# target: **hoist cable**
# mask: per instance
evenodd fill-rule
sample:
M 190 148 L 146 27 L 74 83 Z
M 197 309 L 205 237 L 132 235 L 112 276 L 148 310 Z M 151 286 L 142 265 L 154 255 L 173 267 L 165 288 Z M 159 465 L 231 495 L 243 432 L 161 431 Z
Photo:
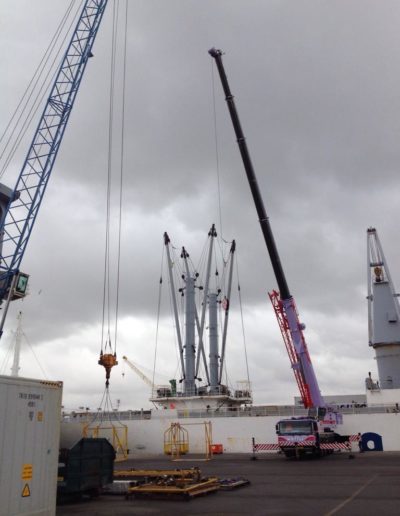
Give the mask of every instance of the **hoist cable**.
M 154 392 L 155 374 L 157 355 L 158 346 L 159 324 L 160 320 L 161 302 L 163 280 L 162 275 L 163 273 L 165 246 L 163 242 L 162 250 L 162 254 L 160 270 L 159 290 L 158 295 L 157 319 L 156 324 L 155 346 L 153 366 L 152 379 L 152 396 L 154 396 Z
M 219 152 L 218 135 L 217 126 L 216 103 L 215 85 L 214 70 L 214 64 L 211 60 L 212 91 L 213 101 L 213 110 L 214 132 L 215 149 L 216 163 L 217 185 L 218 197 L 218 206 L 219 222 L 221 237 L 222 239 L 223 230 L 222 219 L 221 198 L 220 177 Z
M 185 338 L 184 330 L 185 332 L 185 327 L 183 323 L 184 318 L 183 303 L 183 290 L 181 290 L 179 308 L 178 305 L 178 300 L 176 300 L 177 316 L 177 322 L 179 329 L 176 325 L 174 314 L 173 301 L 173 297 L 176 293 L 172 293 L 172 287 L 169 274 L 168 276 L 169 290 L 169 296 L 170 310 L 174 323 L 175 330 L 174 335 L 176 355 L 178 361 L 177 370 L 180 371 L 180 377 L 183 379 L 185 375 L 182 366 L 182 361 L 179 344 L 178 330 L 180 334 L 183 342 Z M 171 243 L 170 248 L 171 252 L 172 272 L 173 280 L 176 286 L 180 286 L 177 290 L 183 289 L 183 278 L 184 272 L 176 252 L 177 250 Z M 169 263 L 167 267 L 171 267 Z
M 8 362 L 14 347 L 14 341 L 15 340 L 11 339 L 7 350 L 2 363 L 0 370 L 3 373 L 1 374 L 6 374 L 6 368 L 8 364 Z
M 107 338 L 111 348 L 110 333 L 110 229 L 111 217 L 110 213 L 111 191 L 112 154 L 113 138 L 114 95 L 115 83 L 116 40 L 119 0 L 113 4 L 113 17 L 112 40 L 110 72 L 109 114 L 108 125 L 108 157 L 107 172 L 106 217 L 105 247 L 104 266 L 103 302 L 102 317 L 101 348 L 102 353 L 103 348 L 105 329 L 106 318 L 107 320 L 107 336 L 105 346 L 107 346 Z
M 87 426 L 89 429 L 93 423 L 95 423 L 98 418 L 99 418 L 101 424 L 103 421 L 104 408 L 105 404 L 104 401 L 109 388 L 105 387 L 100 404 L 96 413 Z
M 173 301 L 172 285 L 171 284 L 170 277 L 168 274 L 168 278 L 169 290 L 168 289 L 169 297 L 169 306 L 171 318 L 174 322 L 174 327 L 175 331 L 173 332 L 174 338 L 174 346 L 177 363 L 175 374 L 179 373 L 181 378 L 183 378 L 183 371 L 181 371 L 181 365 L 179 353 L 180 353 L 179 348 L 178 337 L 177 335 L 178 329 L 176 326 L 174 314 Z M 174 280 L 176 284 L 180 284 L 180 279 L 174 271 L 171 273 L 175 275 Z M 182 325 L 181 322 L 181 313 L 179 310 L 178 315 L 179 332 Z M 178 308 L 178 302 L 177 304 L 177 310 Z
M 207 236 L 204 243 L 200 257 L 198 261 L 198 266 L 196 269 L 193 264 L 192 264 L 194 271 L 198 272 L 200 277 L 203 277 L 206 270 L 207 258 L 207 251 L 209 247 L 210 243 L 210 239 L 215 237 L 208 235 Z
M 27 336 L 23 331 L 22 334 L 26 341 L 28 345 L 31 350 L 34 357 L 45 379 L 48 379 L 48 375 L 47 375 L 38 359 L 36 354 Z
M 119 304 L 120 273 L 121 251 L 122 214 L 122 200 L 124 171 L 124 162 L 125 122 L 126 80 L 127 32 L 128 10 L 128 0 L 125 0 L 125 16 L 124 39 L 123 62 L 122 99 L 121 139 L 120 156 L 120 181 L 119 202 L 118 239 L 117 262 L 117 274 L 116 297 L 115 322 L 114 352 L 116 353 L 117 347 L 118 326 Z
M 179 258 L 177 255 L 177 250 L 175 247 L 171 246 L 172 256 L 172 260 L 176 277 L 179 275 L 180 276 L 179 281 L 181 281 L 182 276 L 186 273 L 181 265 Z
M 11 150 L 10 150 L 0 171 L 0 177 L 2 177 L 14 156 L 16 151 L 25 135 L 27 130 L 30 126 L 49 89 L 50 85 L 54 82 L 56 76 L 59 70 L 55 70 L 49 79 L 50 75 L 54 69 L 54 65 L 59 59 L 59 57 L 64 48 L 66 40 L 78 16 L 80 9 L 78 8 L 63 39 L 60 44 L 59 47 L 39 90 L 24 121 L 12 146 Z M 51 119 L 47 122 L 51 125 Z M 41 73 L 41 75 L 44 71 L 44 67 Z M 39 148 L 38 152 L 40 152 Z
M 11 117 L 0 138 L 0 144 L 2 143 L 21 106 L 26 98 L 25 106 L 22 109 L 20 114 L 12 129 L 11 133 L 0 156 L 1 160 L 7 147 L 26 108 L 27 105 L 33 94 L 33 92 L 43 72 L 44 68 L 48 61 L 52 50 L 62 30 L 76 0 L 71 0 L 70 5 L 69 5 L 53 35 L 47 48 L 44 53 L 40 62 L 35 71 Z M 28 97 L 28 93 L 33 84 L 32 90 Z M 42 67 L 42 70 L 39 74 L 39 72 Z
M 213 248 L 214 257 L 215 269 L 214 275 L 215 289 L 217 293 L 220 288 L 221 290 L 221 279 L 220 272 L 218 268 L 217 251 L 217 249 L 215 245 Z
M 248 362 L 247 349 L 245 331 L 244 322 L 243 311 L 241 295 L 241 292 L 239 276 L 238 262 L 238 258 L 236 255 L 236 269 L 238 285 L 238 294 L 240 311 L 241 319 L 242 333 L 244 346 L 245 358 L 246 370 L 247 376 L 247 380 L 249 383 L 249 387 L 250 385 L 250 379 Z

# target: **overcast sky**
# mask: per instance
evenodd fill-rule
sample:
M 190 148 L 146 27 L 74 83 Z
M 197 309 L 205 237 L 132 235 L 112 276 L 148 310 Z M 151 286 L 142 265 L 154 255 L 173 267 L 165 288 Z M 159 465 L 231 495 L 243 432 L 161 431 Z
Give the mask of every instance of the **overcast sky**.
M 374 353 L 368 346 L 367 311 L 366 228 L 377 227 L 394 281 L 400 282 L 398 225 L 400 144 L 400 5 L 398 1 L 312 0 L 129 0 L 126 93 L 123 210 L 118 356 L 127 355 L 151 375 L 155 354 L 158 294 L 164 230 L 168 232 L 176 248 L 185 245 L 196 263 L 212 222 L 225 240 L 236 240 L 249 368 L 255 403 L 291 403 L 298 392 L 267 292 L 277 287 L 259 225 L 217 73 L 207 52 L 212 45 L 225 51 L 224 62 L 288 282 L 306 328 L 306 338 L 323 394 L 362 393 L 368 370 L 376 376 Z M 110 0 L 66 132 L 22 265 L 30 276 L 30 296 L 12 305 L 0 345 L 0 365 L 12 366 L 5 361 L 19 309 L 23 311 L 23 327 L 31 346 L 24 344 L 20 374 L 29 377 L 42 376 L 31 347 L 49 379 L 64 381 L 64 406 L 98 406 L 104 386 L 104 371 L 97 365 L 101 333 L 106 198 L 112 7 Z M 70 1 L 63 0 L 3 0 L 0 5 L 0 133 L 6 126 Z M 130 370 L 120 366 L 111 373 L 111 397 L 126 408 L 148 407 L 149 388 Z M 160 374 L 173 375 L 177 365 L 170 307 L 162 305 L 156 367 Z M 232 306 L 227 365 L 232 381 L 246 377 L 239 304 Z M 120 144 L 122 47 L 117 50 L 115 148 Z M 13 188 L 34 131 L 32 127 L 3 180 Z M 120 169 L 117 147 L 113 155 L 113 177 L 116 184 Z M 116 187 L 112 199 L 113 221 L 118 211 Z M 218 169 L 219 173 L 222 225 L 219 217 Z M 113 229 L 111 246 L 115 250 L 117 234 Z M 214 132 L 214 97 L 217 128 Z

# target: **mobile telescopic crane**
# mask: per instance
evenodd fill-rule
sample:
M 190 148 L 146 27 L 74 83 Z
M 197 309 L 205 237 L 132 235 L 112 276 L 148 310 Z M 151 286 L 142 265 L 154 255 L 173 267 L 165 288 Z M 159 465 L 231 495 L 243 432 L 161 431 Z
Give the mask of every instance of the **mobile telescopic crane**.
M 13 190 L 0 183 L 0 303 L 6 300 L 0 327 L 0 338 L 10 300 L 25 297 L 28 275 L 20 272 L 19 268 L 51 174 L 86 66 L 92 54 L 91 50 L 100 26 L 108 0 L 86 0 L 84 4 L 75 28 L 60 65 L 17 181 Z
M 222 61 L 223 51 L 212 48 L 208 52 L 215 60 L 226 99 L 241 155 L 258 216 L 261 228 L 268 251 L 279 290 L 269 294 L 283 337 L 299 389 L 304 407 L 308 409 L 309 416 L 304 418 L 295 418 L 278 422 L 277 427 L 278 443 L 286 455 L 291 455 L 301 447 L 304 452 L 316 453 L 321 451 L 320 445 L 324 442 L 333 442 L 340 437 L 333 430 L 342 420 L 342 416 L 333 408 L 327 405 L 321 394 L 303 333 L 305 326 L 300 322 L 294 299 L 289 289 L 260 191 L 234 101 L 229 85 Z

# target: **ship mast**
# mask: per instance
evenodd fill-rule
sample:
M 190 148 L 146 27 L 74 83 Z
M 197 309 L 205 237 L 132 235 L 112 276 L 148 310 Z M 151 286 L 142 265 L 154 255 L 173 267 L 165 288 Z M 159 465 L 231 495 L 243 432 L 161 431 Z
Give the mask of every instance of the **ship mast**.
M 185 367 L 186 375 L 183 382 L 184 386 L 184 396 L 194 396 L 196 392 L 195 379 L 195 355 L 196 351 L 195 332 L 196 313 L 195 296 L 195 284 L 196 278 L 191 275 L 189 269 L 187 259 L 189 255 L 183 246 L 181 256 L 185 262 L 186 275 L 184 279 L 186 285 L 185 290 Z
M 17 377 L 19 376 L 20 362 L 20 356 L 22 336 L 23 332 L 22 331 L 22 313 L 20 310 L 17 317 L 18 323 L 15 338 L 14 354 L 12 367 L 11 368 L 11 376 Z
M 183 357 L 183 348 L 178 311 L 176 296 L 175 286 L 173 272 L 173 261 L 171 260 L 170 247 L 170 240 L 168 235 L 165 231 L 164 236 L 164 242 L 166 249 L 167 254 L 168 264 L 169 279 L 171 287 L 171 297 L 173 305 L 173 309 L 178 342 L 179 352 L 182 374 L 182 378 L 185 379 L 185 367 Z
M 249 387 L 245 389 L 231 390 L 222 383 L 227 336 L 233 269 L 234 255 L 236 244 L 232 242 L 227 261 L 222 257 L 224 270 L 222 287 L 219 280 L 219 262 L 215 255 L 215 238 L 217 234 L 214 223 L 208 233 L 208 239 L 202 255 L 206 259 L 201 261 L 200 270 L 196 269 L 185 246 L 181 248 L 180 259 L 174 255 L 175 248 L 171 243 L 168 233 L 164 233 L 164 243 L 166 248 L 170 290 L 182 375 L 179 381 L 182 386 L 177 392 L 175 379 L 170 380 L 170 388 L 157 389 L 151 400 L 166 409 L 197 408 L 213 410 L 223 406 L 236 407 L 252 401 Z M 182 295 L 181 309 L 185 312 L 183 319 L 178 312 L 177 291 Z M 213 266 L 215 266 L 215 280 L 211 281 Z M 223 319 L 220 331 L 220 315 Z M 224 298 L 219 298 L 224 289 Z M 200 369 L 202 378 L 198 377 Z M 208 331 L 208 338 L 204 337 Z

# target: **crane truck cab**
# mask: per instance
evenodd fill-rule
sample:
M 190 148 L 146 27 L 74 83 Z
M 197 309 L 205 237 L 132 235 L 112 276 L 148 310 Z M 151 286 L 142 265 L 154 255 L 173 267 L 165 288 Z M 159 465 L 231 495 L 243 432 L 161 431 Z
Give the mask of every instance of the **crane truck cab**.
M 280 450 L 284 453 L 286 457 L 298 457 L 305 455 L 319 456 L 333 453 L 333 449 L 326 449 L 320 445 L 341 442 L 343 438 L 335 432 L 336 425 L 339 423 L 338 419 L 341 415 L 326 407 L 310 408 L 308 416 L 296 417 L 280 420 L 276 426 L 276 431 L 278 438 L 278 443 Z

